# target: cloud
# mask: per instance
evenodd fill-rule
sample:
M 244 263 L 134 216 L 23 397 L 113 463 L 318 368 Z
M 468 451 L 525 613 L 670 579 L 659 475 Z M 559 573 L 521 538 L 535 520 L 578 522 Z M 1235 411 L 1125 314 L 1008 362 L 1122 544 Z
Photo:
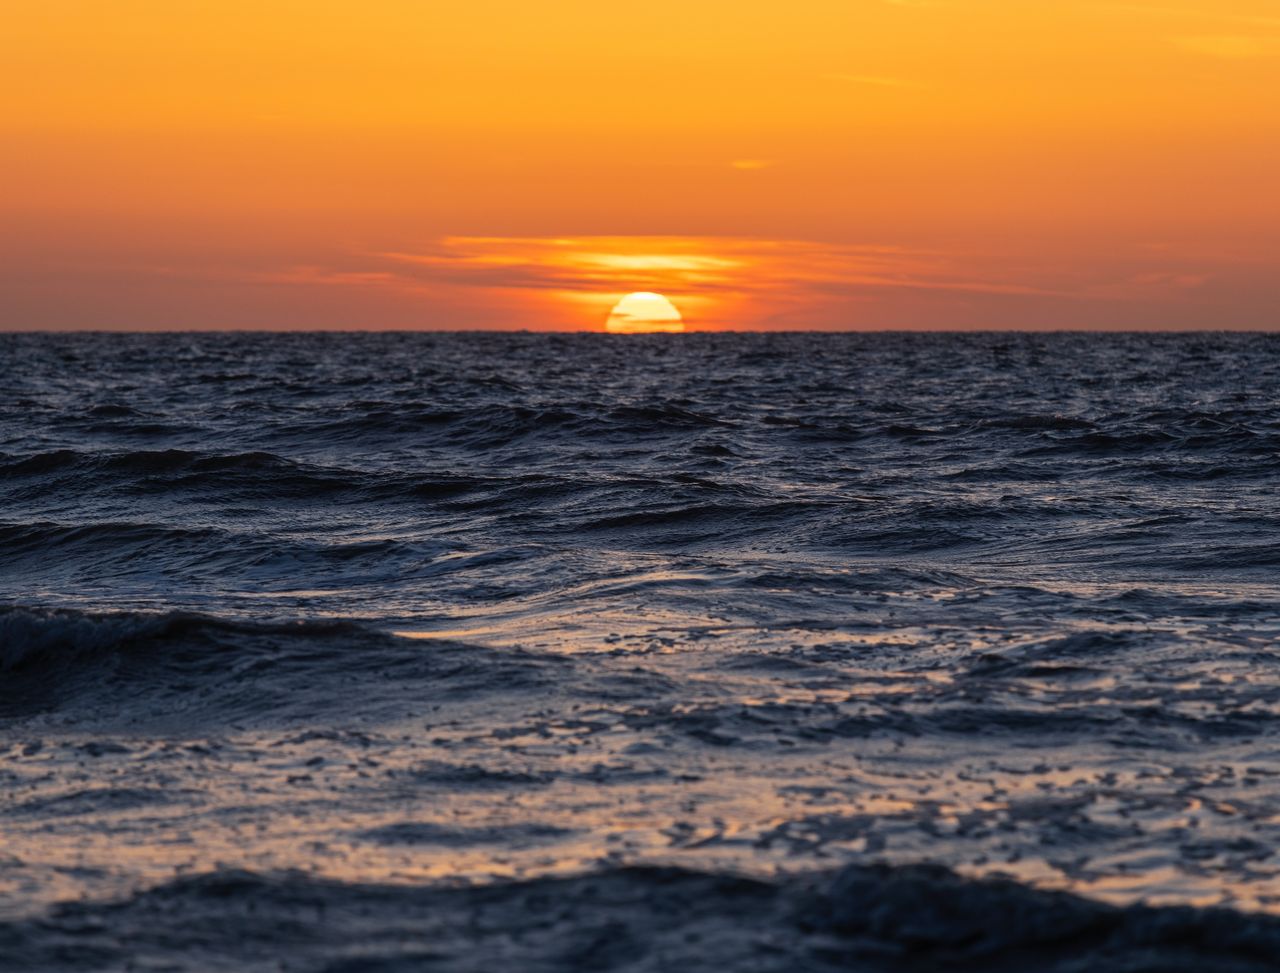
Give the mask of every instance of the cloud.
M 417 252 L 388 252 L 369 255 L 372 266 L 345 269 L 333 282 L 354 283 L 387 273 L 404 288 L 463 290 L 487 301 L 499 294 L 526 295 L 532 300 L 604 310 L 627 292 L 655 292 L 670 296 L 698 324 L 763 320 L 793 305 L 813 307 L 894 295 L 999 299 L 1035 297 L 1069 299 L 1071 295 L 1038 282 L 1003 278 L 977 260 L 964 261 L 945 254 L 893 246 L 711 237 L 585 237 L 577 238 L 449 237 Z
M 1273 56 L 1280 54 L 1280 38 L 1248 35 L 1209 35 L 1174 38 L 1174 43 L 1180 47 L 1191 52 L 1217 58 L 1236 60 Z
M 881 87 L 911 89 L 923 88 L 922 84 L 901 78 L 840 73 L 830 73 L 823 76 L 827 80 L 851 84 Z
M 705 249 L 697 238 L 597 238 L 450 237 L 419 253 L 394 252 L 375 254 L 375 258 L 397 268 L 397 274 L 406 279 L 431 282 L 445 286 L 608 293 L 676 288 L 702 288 L 717 289 L 725 287 L 742 264 L 742 258 Z
M 855 318 L 906 326 L 950 324 L 954 327 L 1028 326 L 1038 321 L 1088 321 L 1104 306 L 1122 322 L 1125 314 L 1175 307 L 1214 284 L 1204 262 L 1142 247 L 1101 259 L 1032 261 L 1010 254 L 933 250 L 889 245 L 718 237 L 446 237 L 415 250 L 356 254 L 339 266 L 300 265 L 263 278 L 282 285 L 319 285 L 411 296 L 425 305 L 468 309 L 488 320 L 529 322 L 526 326 L 599 327 L 623 294 L 652 291 L 671 298 L 692 327 L 822 326 Z
M 1280 28 L 1280 17 L 1246 14 L 1220 9 L 1177 7 L 1132 3 L 1099 3 L 1098 8 L 1109 11 L 1122 11 L 1143 14 L 1154 17 L 1198 20 L 1209 23 L 1228 24 L 1239 26 L 1246 26 Z
M 1182 289 L 1192 289 L 1204 286 L 1211 278 L 1205 274 L 1177 273 L 1165 271 L 1154 271 L 1135 275 L 1130 279 L 1131 283 L 1141 286 L 1170 287 Z
M 1102 4 L 1098 8 L 1108 11 L 1132 13 L 1165 20 L 1179 20 L 1188 28 L 1194 22 L 1201 32 L 1182 34 L 1169 38 L 1171 43 L 1184 51 L 1218 59 L 1241 60 L 1280 55 L 1280 17 L 1255 15 L 1205 6 L 1197 8 L 1154 5 L 1127 2 Z
M 1013 328 L 1273 326 L 1278 297 L 1272 248 L 1204 246 L 1156 241 L 1038 251 L 981 249 L 957 244 L 946 249 L 885 244 L 711 236 L 598 236 L 560 237 L 454 236 L 394 251 L 341 252 L 328 249 L 240 255 L 226 261 L 157 259 L 77 272 L 71 292 L 94 293 L 118 315 L 107 322 L 116 327 L 172 327 L 190 307 L 216 307 L 218 314 L 199 323 L 251 327 L 379 326 L 400 327 L 602 329 L 613 306 L 628 292 L 656 292 L 670 298 L 692 330 L 723 328 Z M 66 307 L 55 300 L 67 290 L 67 270 L 37 275 L 11 267 L 5 287 L 18 311 Z

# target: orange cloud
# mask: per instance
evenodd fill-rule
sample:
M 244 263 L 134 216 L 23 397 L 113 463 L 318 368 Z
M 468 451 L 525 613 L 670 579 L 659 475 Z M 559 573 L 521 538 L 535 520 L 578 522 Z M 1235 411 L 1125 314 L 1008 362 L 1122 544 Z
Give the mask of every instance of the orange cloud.
M 406 287 L 436 286 L 552 293 L 564 302 L 565 314 L 587 328 L 624 294 L 637 291 L 660 292 L 675 301 L 693 327 L 751 327 L 798 303 L 819 307 L 876 290 L 935 291 L 991 295 L 1047 295 L 1053 292 L 1033 285 L 981 275 L 947 257 L 889 246 L 828 244 L 805 241 L 683 237 L 481 238 L 449 237 L 427 252 L 378 254 L 376 258 L 396 267 L 395 278 Z
M 1280 37 L 1270 37 L 1251 35 L 1208 35 L 1177 38 L 1175 42 L 1182 48 L 1195 53 L 1230 60 L 1241 60 L 1262 57 L 1280 55 Z
M 903 88 L 917 88 L 921 87 L 920 83 L 892 77 L 873 76 L 839 73 L 832 73 L 824 76 L 829 80 L 876 87 Z
M 363 289 L 389 289 L 415 295 L 427 308 L 452 292 L 446 304 L 490 305 L 523 327 L 602 329 L 610 308 L 628 292 L 654 292 L 670 297 L 693 328 L 952 326 L 943 309 L 966 308 L 964 323 L 984 322 L 987 327 L 1039 325 L 1047 316 L 1060 326 L 1077 326 L 1100 305 L 1165 307 L 1210 284 L 1214 277 L 1160 246 L 1144 247 L 1106 266 L 1052 263 L 1031 264 L 997 253 L 964 254 L 882 245 L 712 237 L 447 237 L 417 251 L 365 254 L 360 267 L 294 267 L 267 277 L 281 284 L 325 284 Z

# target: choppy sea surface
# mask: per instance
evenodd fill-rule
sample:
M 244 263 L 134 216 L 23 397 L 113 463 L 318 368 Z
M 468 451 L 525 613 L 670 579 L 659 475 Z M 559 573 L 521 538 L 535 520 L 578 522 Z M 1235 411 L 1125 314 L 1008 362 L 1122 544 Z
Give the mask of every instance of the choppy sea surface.
M 7 969 L 867 969 L 1269 969 L 1280 948 L 1280 499 L 1280 338 L 1264 335 L 939 334 L 626 336 L 502 334 L 0 335 L 0 957 Z

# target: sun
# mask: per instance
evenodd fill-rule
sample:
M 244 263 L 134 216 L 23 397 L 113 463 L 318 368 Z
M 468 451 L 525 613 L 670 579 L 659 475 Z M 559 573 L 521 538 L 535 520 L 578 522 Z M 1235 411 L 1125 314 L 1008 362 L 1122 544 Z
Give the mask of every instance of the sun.
M 614 306 L 606 323 L 606 331 L 615 333 L 683 332 L 685 327 L 678 309 L 664 295 L 648 292 L 637 292 L 626 295 Z

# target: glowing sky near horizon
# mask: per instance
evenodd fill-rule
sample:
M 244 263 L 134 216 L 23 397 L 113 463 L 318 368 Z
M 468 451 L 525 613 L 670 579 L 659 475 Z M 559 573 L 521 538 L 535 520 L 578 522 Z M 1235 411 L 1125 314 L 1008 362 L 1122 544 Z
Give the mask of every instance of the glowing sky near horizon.
M 673 300 L 689 328 L 1265 328 L 1280 325 L 1280 0 L 801 0 L 785 5 L 719 0 L 661 0 L 619 7 L 586 0 L 426 4 L 413 0 L 168 0 L 48 0 L 7 10 L 0 56 L 0 328 L 602 328 L 623 295 L 652 290 Z

